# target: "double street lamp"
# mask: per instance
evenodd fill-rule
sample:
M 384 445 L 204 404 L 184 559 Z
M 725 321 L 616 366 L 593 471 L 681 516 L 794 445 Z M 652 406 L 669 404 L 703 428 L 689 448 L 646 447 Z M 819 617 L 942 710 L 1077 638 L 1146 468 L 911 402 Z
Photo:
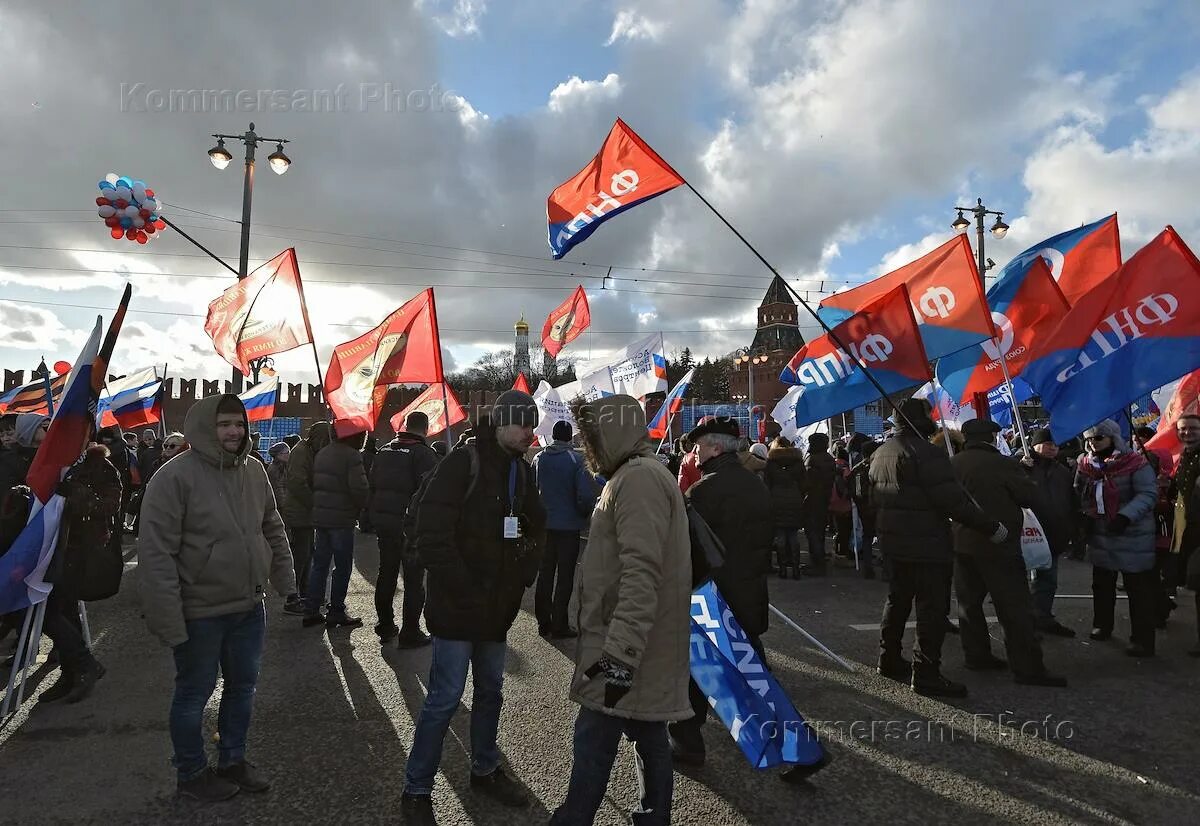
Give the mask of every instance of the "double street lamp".
M 751 431 L 753 428 L 753 410 L 754 406 L 753 395 L 753 370 L 756 365 L 768 362 L 768 356 L 760 350 L 749 348 L 738 348 L 735 352 L 734 362 L 735 368 L 746 363 L 748 381 L 746 398 L 748 411 Z
M 278 175 L 284 174 L 290 166 L 291 160 L 283 151 L 283 145 L 290 141 L 285 138 L 270 138 L 256 135 L 254 123 L 250 123 L 248 131 L 241 135 L 213 134 L 218 143 L 207 152 L 215 169 L 223 170 L 231 163 L 233 156 L 224 144 L 226 140 L 241 141 L 245 148 L 245 158 L 239 263 L 237 274 L 238 279 L 244 279 L 248 274 L 248 261 L 252 197 L 255 163 L 255 150 L 260 143 L 276 143 L 277 148 L 267 159 L 271 169 Z M 243 389 L 242 374 L 235 368 L 233 372 L 233 389 L 235 393 Z M 257 382 L 262 363 L 261 359 L 250 362 L 254 382 Z
M 976 251 L 980 276 L 983 277 L 984 273 L 994 265 L 985 255 L 985 216 L 991 215 L 995 216 L 995 220 L 990 230 L 991 234 L 998 240 L 1006 236 L 1009 226 L 1002 221 L 1003 212 L 988 210 L 982 203 L 982 199 L 978 199 L 975 207 L 956 207 L 957 216 L 950 226 L 958 233 L 963 234 L 970 228 L 971 220 L 964 216 L 964 212 L 970 212 L 974 215 L 977 231 L 977 247 Z

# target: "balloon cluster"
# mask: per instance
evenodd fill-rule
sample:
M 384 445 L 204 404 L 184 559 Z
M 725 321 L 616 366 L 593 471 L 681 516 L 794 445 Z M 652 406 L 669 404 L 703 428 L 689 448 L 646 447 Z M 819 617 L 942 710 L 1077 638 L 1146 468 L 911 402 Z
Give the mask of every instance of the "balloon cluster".
M 157 232 L 166 228 L 166 223 L 159 216 L 160 204 L 153 190 L 146 187 L 144 182 L 109 172 L 99 183 L 99 194 L 96 200 L 99 215 L 110 229 L 111 236 L 115 239 L 124 238 L 143 245 L 156 236 Z

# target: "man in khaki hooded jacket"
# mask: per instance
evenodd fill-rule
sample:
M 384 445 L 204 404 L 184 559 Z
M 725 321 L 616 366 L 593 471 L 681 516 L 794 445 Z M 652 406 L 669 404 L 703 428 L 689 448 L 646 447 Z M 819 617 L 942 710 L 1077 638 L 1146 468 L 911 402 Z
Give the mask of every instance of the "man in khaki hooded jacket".
M 281 597 L 295 591 L 292 556 L 263 463 L 247 460 L 251 447 L 244 404 L 234 395 L 210 396 L 194 404 L 185 418 L 184 431 L 191 449 L 162 466 L 149 483 L 144 498 L 138 549 L 138 587 L 145 618 L 151 632 L 172 648 L 177 672 L 169 722 L 180 794 L 208 802 L 226 799 L 241 791 L 265 791 L 270 786 L 244 758 L 265 632 L 264 598 L 269 580 Z M 215 687 L 219 670 L 224 681 L 219 716 L 218 768 L 214 772 L 208 765 L 202 728 L 203 710 Z
M 639 823 L 669 824 L 673 779 L 667 723 L 692 717 L 688 694 L 691 581 L 690 543 L 685 505 L 676 481 L 657 459 L 647 436 L 645 414 L 635 399 L 618 394 L 576 407 L 575 413 L 590 467 L 607 480 L 591 519 L 588 545 L 577 575 L 579 637 L 570 699 L 582 705 L 575 726 L 573 768 L 566 802 L 554 813 L 552 824 L 591 823 L 603 798 L 622 733 L 635 744 L 643 796 L 634 820 Z

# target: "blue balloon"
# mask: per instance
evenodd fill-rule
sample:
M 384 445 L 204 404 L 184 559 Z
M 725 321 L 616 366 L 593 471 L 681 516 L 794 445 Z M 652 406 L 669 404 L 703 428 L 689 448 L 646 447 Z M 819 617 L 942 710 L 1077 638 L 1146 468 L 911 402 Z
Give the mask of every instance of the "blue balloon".
M 122 217 L 120 221 L 121 228 L 128 229 L 132 226 L 132 219 L 128 217 Z
M 132 182 L 130 178 L 123 176 L 118 178 L 117 186 L 124 186 L 128 188 L 132 188 Z
M 106 180 L 99 181 L 98 188 L 101 190 L 115 190 L 114 185 L 110 183 Z
M 158 220 L 158 216 L 159 217 L 157 212 L 152 212 L 148 220 L 148 222 L 152 222 Z

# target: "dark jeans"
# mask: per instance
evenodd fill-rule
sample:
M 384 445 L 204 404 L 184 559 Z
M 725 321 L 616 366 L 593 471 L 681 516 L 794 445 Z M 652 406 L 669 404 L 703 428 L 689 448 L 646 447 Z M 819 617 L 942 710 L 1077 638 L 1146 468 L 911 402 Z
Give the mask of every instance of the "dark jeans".
M 74 675 L 83 670 L 91 661 L 92 656 L 83 636 L 77 600 L 56 587 L 51 592 L 47 601 L 43 625 L 43 631 L 52 641 L 59 655 L 63 675 Z
M 949 610 L 953 562 L 923 562 L 892 559 L 888 598 L 885 603 L 881 625 L 881 658 L 895 661 L 901 657 L 905 626 L 915 603 L 917 629 L 913 652 L 913 672 L 937 673 L 940 669 L 940 654 L 946 631 L 947 615 Z
M 260 602 L 252 611 L 187 621 L 188 640 L 173 648 L 176 669 L 175 690 L 170 712 L 169 725 L 174 751 L 173 761 L 181 781 L 190 779 L 201 773 L 208 765 L 202 723 L 204 708 L 214 690 L 219 670 L 223 680 L 223 690 L 218 713 L 218 765 L 222 767 L 243 761 L 265 634 L 265 608 Z
M 402 534 L 380 527 L 376 533 L 379 549 L 379 568 L 374 597 L 379 626 L 389 626 L 394 624 L 394 601 L 398 578 L 403 574 L 404 587 L 402 611 L 402 629 L 408 631 L 419 631 L 421 614 L 425 603 L 424 570 L 416 561 L 404 561 L 403 552 L 405 540 Z
M 554 826 L 590 826 L 603 800 L 622 735 L 628 738 L 635 746 L 640 794 L 640 806 L 632 815 L 633 824 L 669 824 L 673 789 L 673 770 L 666 723 L 623 719 L 581 707 L 575 724 L 573 765 L 566 800 L 554 813 L 550 822 Z
M 784 567 L 792 567 L 797 564 L 800 551 L 798 530 L 793 528 L 776 528 L 775 534 L 776 538 L 775 543 L 777 549 L 779 569 L 782 574 Z
M 310 527 L 288 528 L 288 537 L 291 545 L 296 585 L 298 593 L 303 598 L 307 590 L 311 559 L 314 542 L 314 529 Z
M 810 508 L 806 516 L 805 530 L 809 550 L 810 562 L 815 565 L 825 565 L 826 529 L 829 513 L 827 508 Z
M 1121 572 L 1128 600 L 1132 643 L 1143 646 L 1153 651 L 1155 647 L 1156 617 L 1158 588 L 1154 570 L 1136 573 Z M 1117 571 L 1093 567 L 1093 598 L 1094 614 L 1093 627 L 1109 633 L 1113 632 L 1116 597 Z
M 1044 673 L 1042 650 L 1035 633 L 1031 601 L 1024 560 L 1019 554 L 1003 555 L 998 552 L 988 555 L 959 555 L 955 561 L 954 579 L 959 608 L 960 638 L 967 663 L 984 663 L 991 657 L 989 632 L 983 609 L 984 600 L 990 594 L 997 616 L 1004 631 L 1006 652 L 1010 669 L 1017 675 L 1034 676 Z
M 875 524 L 875 512 L 865 507 L 860 504 L 857 508 L 862 532 L 859 554 L 862 566 L 873 566 L 873 549 L 876 531 Z
M 305 606 L 308 613 L 314 614 L 319 612 L 324 595 L 332 561 L 333 569 L 330 596 L 330 607 L 332 611 L 344 612 L 346 595 L 353 565 L 354 528 L 315 528 L 315 543 L 311 562 Z
M 1053 602 L 1057 591 L 1059 560 L 1060 555 L 1052 555 L 1052 564 L 1050 568 L 1041 570 L 1035 570 L 1033 580 L 1030 586 L 1035 622 L 1038 627 L 1046 627 L 1052 625 L 1055 621 L 1053 610 Z
M 580 533 L 547 529 L 545 546 L 535 590 L 535 614 L 540 627 L 549 627 L 555 630 L 564 630 L 568 628 L 568 607 L 572 592 L 576 565 L 580 548 Z
M 852 540 L 853 536 L 853 521 L 852 514 L 848 512 L 832 515 L 835 527 L 835 554 L 847 558 L 853 558 Z
M 470 730 L 472 774 L 483 776 L 491 774 L 500 763 L 497 735 L 501 710 L 506 642 L 479 642 L 451 640 L 434 637 L 427 695 L 419 717 L 407 765 L 404 792 L 415 795 L 430 795 L 440 763 L 445 735 L 463 694 L 469 665 L 472 674 L 473 684 Z

